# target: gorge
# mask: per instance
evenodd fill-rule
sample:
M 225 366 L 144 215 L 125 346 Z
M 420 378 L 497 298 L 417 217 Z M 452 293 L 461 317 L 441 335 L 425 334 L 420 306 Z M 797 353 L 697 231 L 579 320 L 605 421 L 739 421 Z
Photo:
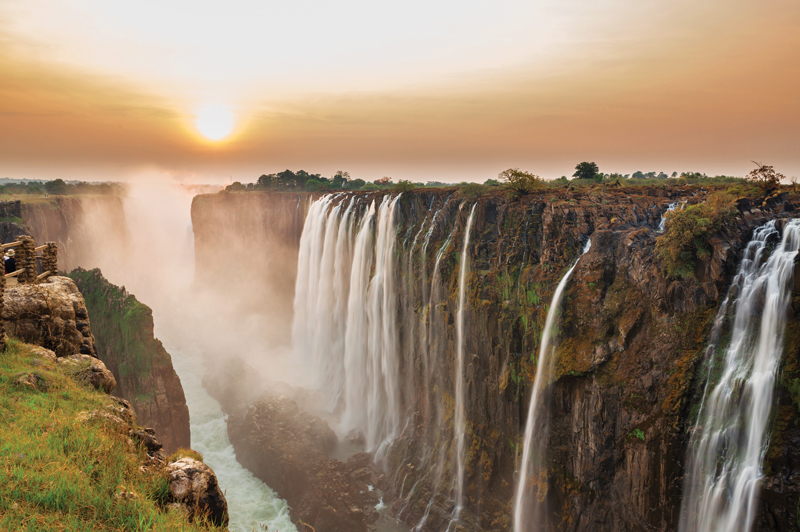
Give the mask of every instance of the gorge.
M 511 199 L 499 190 L 472 197 L 457 189 L 331 194 L 242 192 L 198 195 L 164 194 L 146 209 L 163 213 L 143 226 L 129 197 L 119 212 L 82 204 L 88 213 L 55 228 L 57 216 L 28 205 L 22 216 L 39 242 L 72 230 L 61 242 L 70 266 L 95 267 L 152 306 L 156 332 L 174 358 L 192 418 L 192 445 L 214 433 L 203 452 L 236 458 L 264 481 L 269 473 L 257 464 L 275 463 L 294 449 L 308 458 L 323 486 L 339 487 L 346 496 L 349 528 L 325 527 L 322 515 L 286 484 L 272 486 L 290 508 L 244 471 L 226 481 L 250 486 L 246 513 L 269 507 L 267 514 L 236 522 L 236 497 L 229 497 L 232 531 L 269 522 L 270 530 L 293 530 L 300 518 L 318 531 L 394 530 L 441 531 L 573 530 L 577 531 L 710 530 L 727 505 L 727 487 L 738 485 L 736 469 L 716 474 L 708 464 L 732 455 L 746 434 L 734 419 L 711 432 L 716 410 L 732 415 L 755 401 L 748 451 L 751 497 L 737 506 L 742 530 L 794 530 L 797 525 L 798 473 L 797 383 L 800 375 L 798 310 L 793 211 L 800 197 L 786 191 L 766 197 L 736 200 L 730 217 L 708 238 L 708 253 L 697 258 L 693 277 L 667 276 L 655 249 L 663 214 L 672 206 L 705 204 L 716 190 L 695 186 L 552 189 Z M 751 385 L 741 364 L 719 358 L 734 349 L 742 297 L 750 284 L 761 284 L 782 274 L 781 312 L 768 317 L 763 375 L 773 377 Z M 335 441 L 307 451 L 308 441 L 295 441 L 264 415 L 276 407 L 297 413 L 300 427 L 331 427 Z M 136 271 L 132 259 L 143 256 L 158 261 L 156 271 Z M 701 519 L 694 503 L 719 500 L 711 517 Z M 212 419 L 192 410 L 191 398 L 211 405 Z M 314 492 L 331 510 L 337 509 L 335 495 Z M 79 235 L 112 246 L 108 250 L 81 244 Z M 699 480 L 715 474 L 720 484 L 703 487 Z M 223 490 L 226 470 L 240 465 L 216 467 Z M 748 343 L 758 329 L 740 326 Z M 105 225 L 86 222 L 94 215 L 107 216 Z M 212 397 L 196 395 L 202 379 Z M 719 402 L 733 394 L 733 405 Z

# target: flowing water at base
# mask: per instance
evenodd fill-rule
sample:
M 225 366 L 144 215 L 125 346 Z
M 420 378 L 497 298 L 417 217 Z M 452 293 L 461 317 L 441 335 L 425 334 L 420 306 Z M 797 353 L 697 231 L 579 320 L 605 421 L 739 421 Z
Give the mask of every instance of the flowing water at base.
M 233 447 L 228 438 L 225 417 L 217 401 L 208 394 L 202 384 L 204 368 L 202 350 L 196 345 L 188 331 L 181 331 L 176 320 L 156 319 L 156 334 L 172 357 L 173 365 L 181 380 L 190 414 L 192 448 L 203 455 L 204 462 L 214 470 L 228 503 L 230 518 L 229 531 L 234 532 L 296 532 L 298 528 L 290 521 L 288 504 L 271 489 L 238 463 Z

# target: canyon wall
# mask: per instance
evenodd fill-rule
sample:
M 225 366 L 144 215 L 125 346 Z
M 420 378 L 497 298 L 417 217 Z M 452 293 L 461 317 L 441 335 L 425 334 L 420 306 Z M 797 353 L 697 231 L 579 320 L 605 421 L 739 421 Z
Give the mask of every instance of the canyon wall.
M 714 316 L 753 228 L 772 218 L 789 217 L 799 199 L 781 195 L 759 203 L 739 202 L 739 212 L 711 240 L 710 253 L 699 261 L 693 279 L 667 278 L 654 251 L 661 216 L 671 202 L 703 202 L 708 191 L 699 187 L 655 188 L 552 190 L 511 199 L 498 192 L 467 198 L 452 190 L 418 190 L 403 194 L 393 210 L 392 307 L 397 320 L 396 361 L 399 404 L 397 432 L 376 454 L 395 490 L 389 507 L 400 519 L 425 531 L 444 530 L 453 517 L 460 465 L 464 471 L 464 505 L 457 525 L 463 530 L 509 530 L 514 488 L 538 347 L 554 288 L 590 237 L 592 248 L 579 262 L 567 287 L 557 337 L 555 380 L 547 385 L 549 415 L 547 477 L 529 480 L 542 486 L 551 529 L 597 531 L 675 530 L 680 509 L 686 445 L 705 381 L 698 371 Z M 293 275 L 281 270 L 280 287 L 260 265 L 282 260 L 295 266 L 300 222 L 313 198 L 294 195 L 255 193 L 207 195 L 193 204 L 198 276 L 231 272 L 238 283 L 256 282 L 263 294 L 275 289 L 282 297 L 260 301 L 285 315 L 292 306 Z M 798 341 L 796 327 L 790 324 L 759 510 L 756 530 L 794 530 L 797 512 L 797 424 Z M 464 313 L 464 463 L 457 461 L 456 384 L 460 256 L 471 205 L 477 204 L 469 242 Z M 382 203 L 384 193 L 339 195 L 330 204 L 350 207 L 354 221 L 363 219 L 371 202 Z M 309 383 L 320 368 L 307 366 Z M 325 312 L 302 319 L 324 319 Z

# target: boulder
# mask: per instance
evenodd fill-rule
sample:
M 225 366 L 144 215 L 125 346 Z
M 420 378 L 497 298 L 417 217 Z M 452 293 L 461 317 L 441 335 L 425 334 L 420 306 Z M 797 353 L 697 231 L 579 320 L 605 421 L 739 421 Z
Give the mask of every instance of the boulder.
M 172 497 L 178 503 L 185 505 L 191 515 L 207 515 L 210 521 L 219 526 L 228 527 L 228 512 L 226 499 L 219 487 L 215 473 L 204 463 L 188 457 L 184 457 L 165 466 L 170 480 L 169 490 Z
M 112 373 L 108 370 L 103 362 L 98 359 L 87 355 L 77 354 L 67 357 L 58 359 L 59 364 L 76 380 L 83 383 L 88 384 L 107 393 L 111 393 L 116 386 L 116 381 Z

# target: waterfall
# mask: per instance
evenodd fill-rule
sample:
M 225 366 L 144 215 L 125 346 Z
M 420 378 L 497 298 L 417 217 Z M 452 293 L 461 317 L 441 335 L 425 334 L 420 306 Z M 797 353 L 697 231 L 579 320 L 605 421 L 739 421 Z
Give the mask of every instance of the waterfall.
M 457 331 L 457 344 L 456 348 L 457 362 L 455 386 L 455 399 L 454 428 L 456 443 L 457 471 L 456 488 L 456 504 L 453 521 L 458 521 L 464 502 L 464 482 L 466 457 L 465 440 L 466 425 L 465 412 L 464 367 L 465 348 L 464 343 L 464 316 L 466 281 L 469 266 L 468 251 L 470 232 L 477 203 L 472 206 L 466 226 L 462 251 L 460 259 L 459 284 L 459 304 L 456 323 Z
M 539 511 L 546 493 L 534 495 L 533 489 L 527 485 L 531 480 L 538 484 L 547 482 L 545 464 L 545 442 L 543 441 L 547 431 L 547 413 L 541 410 L 544 397 L 543 389 L 550 381 L 553 375 L 555 346 L 550 344 L 563 293 L 568 281 L 580 258 L 579 256 L 563 277 L 557 287 L 547 315 L 539 350 L 537 366 L 526 424 L 521 465 L 515 494 L 513 520 L 514 532 L 526 532 L 545 519 Z M 589 251 L 592 240 L 588 240 L 583 250 L 582 255 Z M 540 442 L 538 448 L 534 449 L 534 439 Z M 530 504 L 535 512 L 530 512 Z M 537 456 L 532 456 L 535 450 Z M 546 527 L 540 527 L 543 531 Z
M 365 208 L 355 196 L 348 199 L 335 195 L 322 197 L 311 205 L 301 236 L 294 308 L 293 340 L 296 359 L 308 367 L 312 384 L 320 390 L 328 410 L 339 414 L 339 432 L 359 431 L 364 435 L 367 449 L 376 450 L 396 437 L 401 423 L 401 381 L 398 352 L 395 255 L 395 207 L 400 197 L 384 196 L 378 205 L 373 201 Z
M 754 523 L 758 485 L 762 476 L 761 466 L 769 442 L 768 427 L 776 377 L 782 353 L 786 314 L 792 291 L 794 264 L 800 242 L 800 219 L 785 223 L 782 240 L 770 254 L 769 242 L 777 238 L 778 230 L 773 220 L 756 230 L 746 250 L 731 288 L 717 316 L 706 356 L 708 374 L 696 428 L 690 442 L 680 522 L 680 532 L 750 532 Z M 721 340 L 724 326 L 730 326 L 730 341 L 724 346 Z

